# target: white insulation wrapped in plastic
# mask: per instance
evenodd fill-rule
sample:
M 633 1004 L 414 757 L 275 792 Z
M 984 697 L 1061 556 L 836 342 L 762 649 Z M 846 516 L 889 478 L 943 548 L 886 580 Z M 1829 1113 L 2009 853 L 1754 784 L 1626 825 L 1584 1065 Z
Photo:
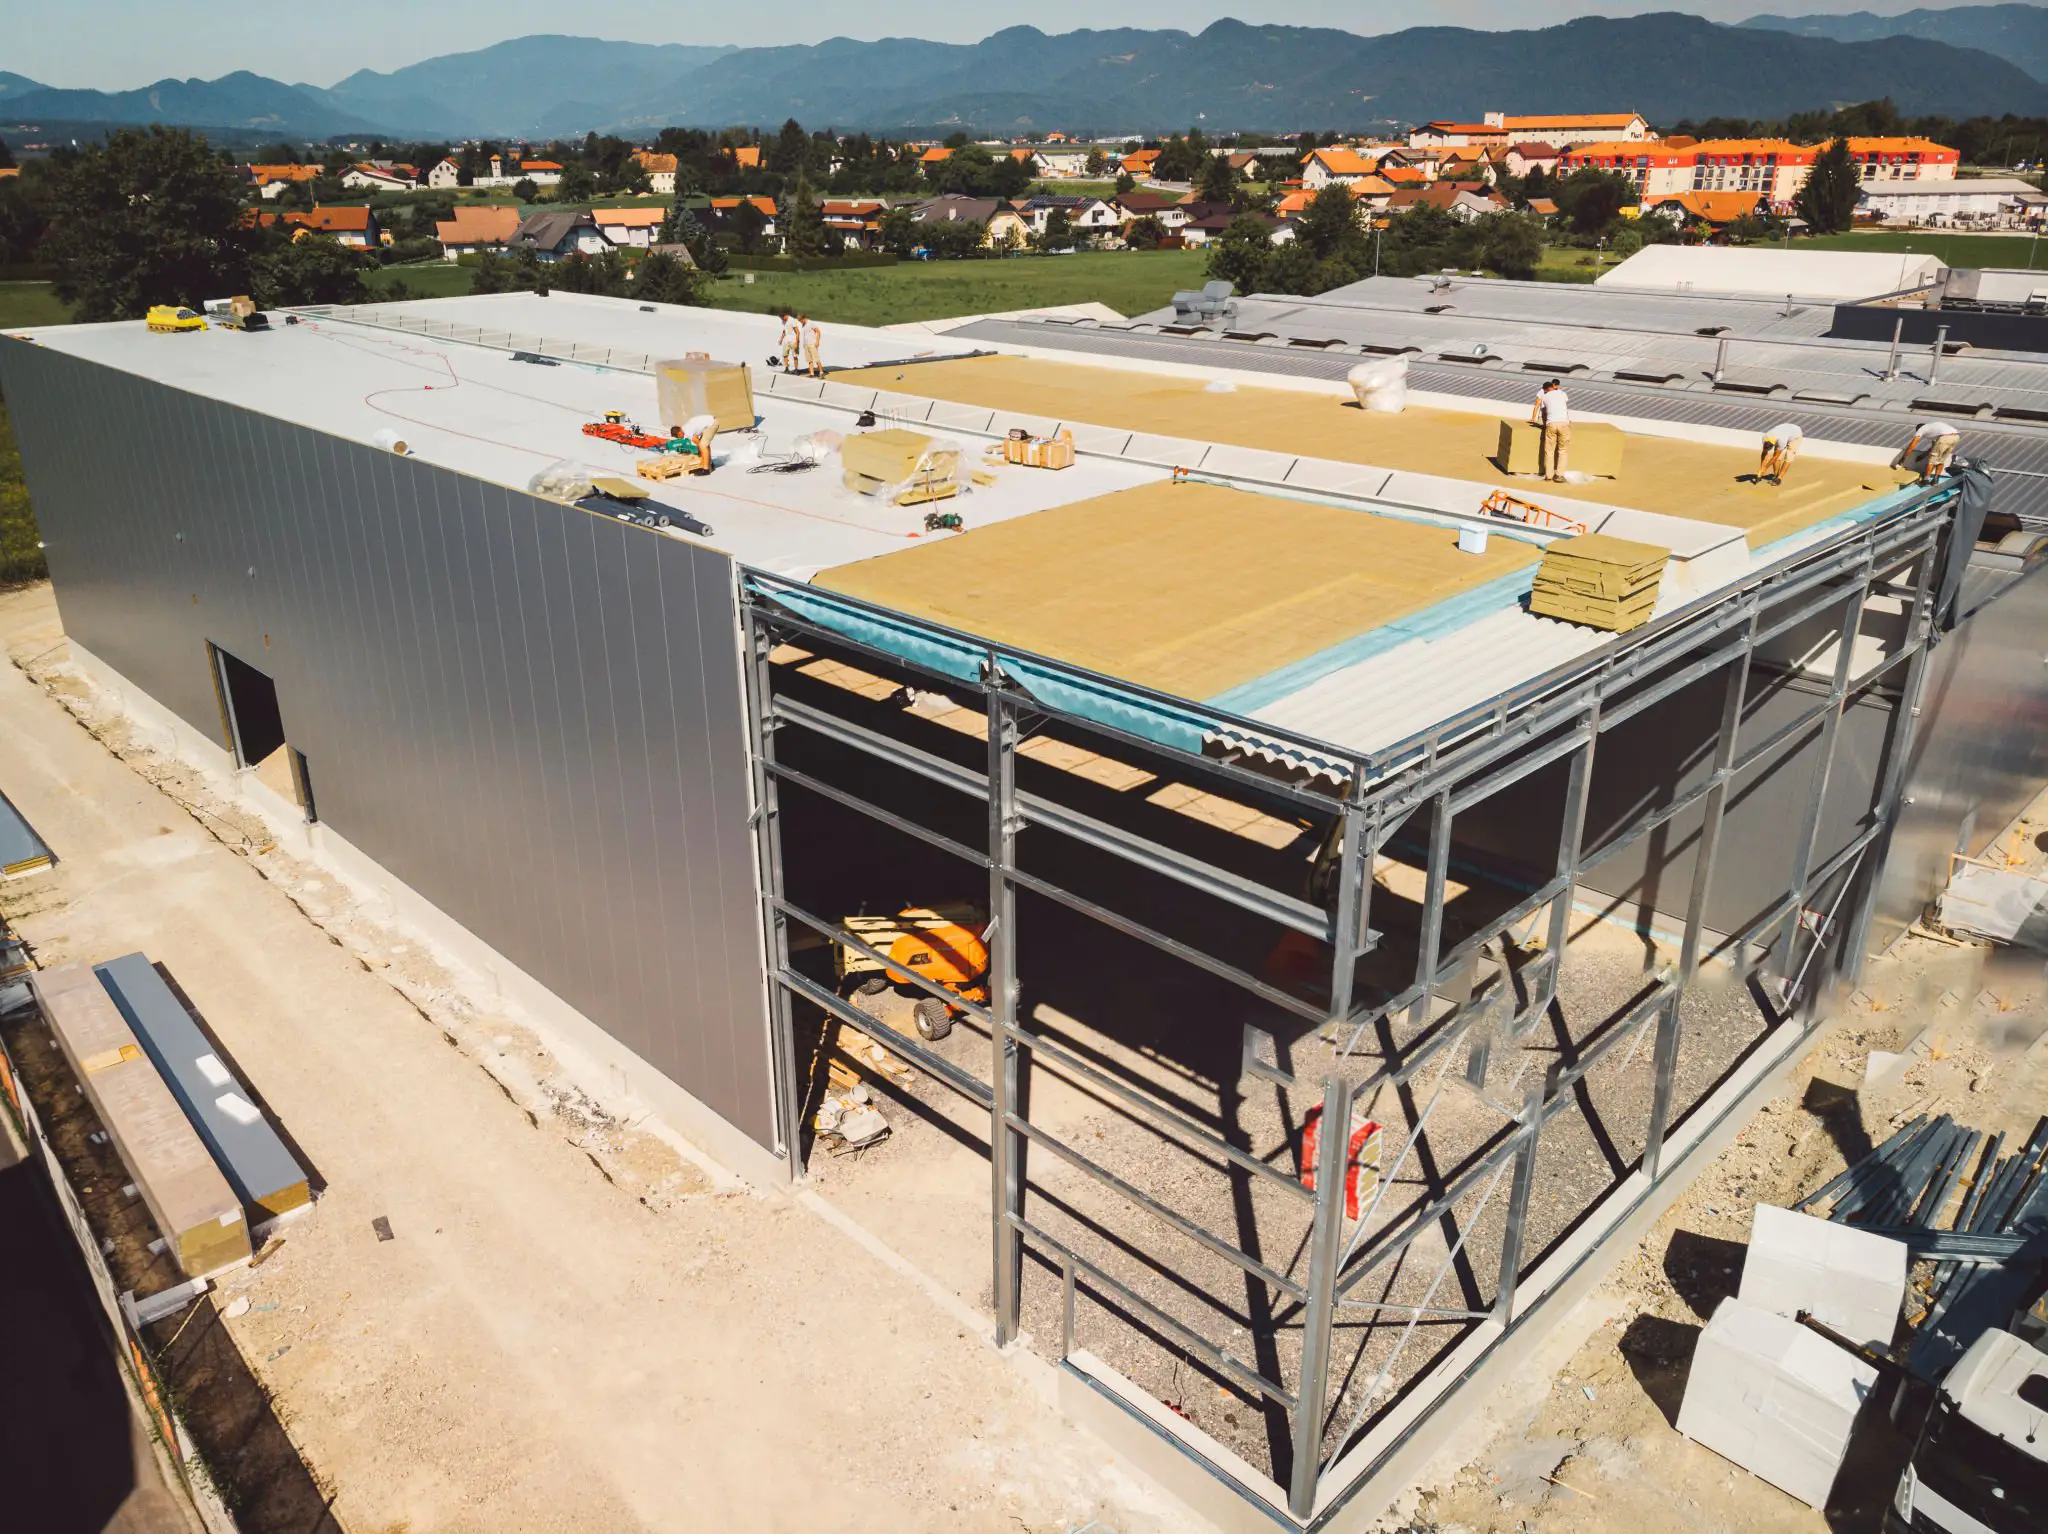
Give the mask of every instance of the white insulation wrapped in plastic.
M 1404 355 L 1372 359 L 1358 364 L 1347 374 L 1347 381 L 1362 408 L 1376 413 L 1399 413 L 1405 409 L 1407 386 L 1407 359 Z

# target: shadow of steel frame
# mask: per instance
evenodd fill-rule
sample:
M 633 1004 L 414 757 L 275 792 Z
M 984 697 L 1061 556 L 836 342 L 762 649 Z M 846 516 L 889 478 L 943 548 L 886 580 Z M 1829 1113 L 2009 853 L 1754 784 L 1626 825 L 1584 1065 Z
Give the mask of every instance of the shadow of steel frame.
M 1314 808 L 1342 827 L 1334 898 L 1322 908 L 1017 787 L 1015 759 L 1028 730 L 1047 720 L 1155 755 L 1175 751 L 1031 692 L 1033 672 L 1188 715 L 1188 702 L 842 597 L 845 607 L 974 655 L 979 674 L 969 681 L 829 626 L 781 595 L 809 589 L 760 571 L 740 574 L 746 682 L 781 1135 L 792 1150 L 801 1142 L 793 1005 L 800 999 L 871 1035 L 989 1113 L 994 1339 L 1002 1347 L 1019 1336 L 1023 1252 L 1031 1246 L 1061 1275 L 1062 1366 L 1073 1370 L 1075 1290 L 1081 1281 L 1236 1384 L 1291 1414 L 1292 1466 L 1264 1513 L 1284 1504 L 1303 1528 L 1326 1524 L 1456 1388 L 1432 1363 L 1404 1391 L 1425 1401 L 1393 1441 L 1346 1455 L 1391 1379 L 1392 1360 L 1377 1371 L 1327 1455 L 1323 1444 L 1350 1386 L 1329 1397 L 1332 1337 L 1340 1307 L 1408 1317 L 1402 1349 L 1423 1317 L 1479 1320 L 1503 1335 L 1543 1299 L 1517 1291 L 1540 1133 L 1570 1103 L 1572 1086 L 1619 1045 L 1653 1029 L 1655 1084 L 1641 1175 L 1651 1185 L 1663 1173 L 1684 996 L 1704 959 L 1727 955 L 1748 976 L 1775 957 L 1776 1027 L 1812 1028 L 1818 964 L 1858 953 L 1875 890 L 1870 853 L 1894 816 L 1933 624 L 1930 603 L 1957 492 L 1939 486 L 1760 569 L 1701 608 L 1685 607 L 1614 641 L 1595 658 L 1561 667 L 1380 752 L 1351 752 L 1198 706 L 1193 710 L 1296 761 L 1344 768 L 1342 785 L 1328 791 L 1188 751 L 1188 769 L 1229 787 Z M 1362 1093 L 1413 1077 L 1469 1037 L 1468 1076 L 1482 1084 L 1493 1045 L 1524 1040 L 1553 1003 L 1580 873 L 1697 804 L 1704 814 L 1679 957 L 1572 1062 L 1524 1083 L 1526 1054 L 1496 1109 L 1507 1129 L 1422 1208 L 1369 1240 L 1370 1210 L 1346 1243 L 1341 1208 L 1346 1136 L 1322 1135 L 1315 1190 L 1019 1024 L 1014 905 L 1020 888 L 1056 901 L 1313 1022 L 1341 1061 L 1368 1029 L 1403 1014 L 1416 1034 L 1359 1081 L 1332 1072 L 1323 1082 L 1323 1123 L 1347 1124 Z M 990 1034 L 988 1082 L 846 1003 L 790 964 L 791 924 L 881 959 L 827 919 L 790 903 L 783 883 L 779 789 L 797 785 L 987 871 L 991 984 L 987 1005 L 966 1003 L 912 973 L 912 985 L 969 1013 Z M 1025 1155 L 1035 1143 L 1298 1305 L 1305 1344 L 1297 1381 L 1268 1377 L 1154 1305 L 1024 1215 Z M 1085 1076 L 1185 1146 L 1292 1191 L 1312 1210 L 1306 1280 L 1291 1279 L 1050 1136 L 1019 1109 L 1018 1070 L 1025 1049 Z M 1017 833 L 1039 824 L 1319 940 L 1330 949 L 1329 1006 L 1315 1004 L 1017 865 Z M 777 692 L 770 657 L 778 643 L 808 639 L 984 697 L 987 764 L 980 771 Z M 1552 877 L 1444 953 L 1443 910 L 1455 816 L 1554 761 L 1570 761 Z M 1731 785 L 1779 745 L 1817 730 L 1821 753 L 1785 896 L 1745 928 L 1710 945 L 1703 919 Z M 1602 736 L 1653 704 L 1720 671 L 1728 678 L 1706 780 L 1588 848 L 1583 843 L 1593 757 Z M 1496 1297 L 1487 1311 L 1429 1305 L 1459 1255 L 1454 1245 L 1419 1306 L 1354 1299 L 1358 1285 L 1483 1183 L 1482 1209 L 1506 1183 L 1508 1206 Z M 1430 816 L 1425 896 L 1414 980 L 1388 1002 L 1355 1006 L 1356 961 L 1374 948 L 1368 872 L 1384 838 L 1418 809 Z M 809 731 L 986 806 L 987 842 L 972 847 L 782 762 L 776 740 L 785 730 Z M 1852 698 L 1881 685 L 1895 690 L 1898 717 L 1868 826 L 1832 856 L 1816 861 L 1842 711 Z M 1822 700 L 1759 744 L 1740 741 L 1742 716 L 1760 649 L 1836 608 L 1835 661 Z M 1456 1006 L 1431 1024 L 1431 1004 L 1479 949 L 1548 907 L 1547 945 L 1515 1008 Z M 1909 618 L 1898 648 L 1856 676 L 1854 639 L 1874 588 L 1910 574 Z M 1225 1483 L 1243 1489 L 1192 1430 L 1172 1441 Z M 1157 1418 L 1087 1375 L 1088 1383 L 1156 1430 Z M 1422 1136 L 1426 1108 L 1382 1186 L 1390 1185 Z M 1596 1222 L 1620 1180 L 1589 1202 L 1584 1219 Z M 1259 1062 L 1255 1072 L 1294 1085 L 1291 1073 Z M 1808 909 L 1811 894 L 1836 890 L 1826 912 Z

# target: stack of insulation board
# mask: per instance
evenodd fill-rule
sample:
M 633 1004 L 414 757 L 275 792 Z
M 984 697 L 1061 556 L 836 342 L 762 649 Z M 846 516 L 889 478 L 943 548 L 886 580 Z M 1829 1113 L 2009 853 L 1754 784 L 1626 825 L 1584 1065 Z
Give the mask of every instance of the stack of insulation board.
M 660 423 L 673 432 L 698 415 L 712 414 L 720 431 L 750 430 L 757 421 L 749 370 L 746 365 L 716 361 L 699 355 L 659 362 L 656 366 L 657 397 Z
M 959 453 L 957 445 L 902 428 L 889 428 L 846 436 L 840 446 L 845 487 L 865 495 L 885 497 L 904 507 L 951 497 L 958 493 Z
M 279 1134 L 217 1054 L 195 1020 L 143 953 L 134 953 L 97 966 L 94 971 L 252 1218 L 284 1215 L 311 1202 L 308 1175 Z
M 1530 604 L 1533 613 L 1623 633 L 1647 621 L 1654 609 L 1669 549 L 1595 533 L 1558 540 L 1547 546 L 1534 580 Z
M 251 1256 L 250 1239 L 242 1205 L 94 970 L 71 964 L 38 972 L 30 978 L 33 993 L 84 1093 L 113 1142 L 175 1260 L 189 1277 L 199 1277 Z

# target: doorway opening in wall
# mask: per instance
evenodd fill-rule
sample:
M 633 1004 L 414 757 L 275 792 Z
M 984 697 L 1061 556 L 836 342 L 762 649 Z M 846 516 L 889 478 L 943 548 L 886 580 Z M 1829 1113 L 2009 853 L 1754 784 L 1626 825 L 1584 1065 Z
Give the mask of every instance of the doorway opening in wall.
M 218 646 L 209 644 L 227 742 L 240 767 L 257 768 L 286 743 L 277 691 L 273 679 Z

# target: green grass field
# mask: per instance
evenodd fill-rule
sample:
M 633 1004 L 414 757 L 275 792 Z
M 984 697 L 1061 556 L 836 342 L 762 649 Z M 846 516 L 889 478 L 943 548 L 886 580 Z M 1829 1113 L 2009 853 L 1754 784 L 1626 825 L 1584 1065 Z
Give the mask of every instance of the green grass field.
M 1818 236 L 1793 241 L 1794 248 L 1837 249 L 1879 253 L 1910 253 L 1932 254 L 1951 266 L 2024 268 L 2030 265 L 2048 266 L 2048 250 L 2039 249 L 2033 237 L 2025 234 L 1973 234 L 1930 231 L 1860 231 L 1836 235 Z
M 0 282 L 0 328 L 69 323 L 71 317 L 68 307 L 57 299 L 46 282 Z
M 880 325 L 1097 300 L 1128 316 L 1167 305 L 1175 290 L 1202 284 L 1207 258 L 1201 251 L 1128 251 L 990 260 L 901 263 L 897 266 L 824 273 L 755 273 L 751 286 L 732 273 L 715 281 L 708 296 L 712 306 L 754 312 L 794 308 L 825 322 Z
M 402 282 L 413 298 L 434 298 L 468 295 L 473 279 L 471 271 L 454 263 L 436 260 L 410 264 L 377 268 L 365 274 L 365 280 L 375 296 L 385 297 L 394 284 Z

